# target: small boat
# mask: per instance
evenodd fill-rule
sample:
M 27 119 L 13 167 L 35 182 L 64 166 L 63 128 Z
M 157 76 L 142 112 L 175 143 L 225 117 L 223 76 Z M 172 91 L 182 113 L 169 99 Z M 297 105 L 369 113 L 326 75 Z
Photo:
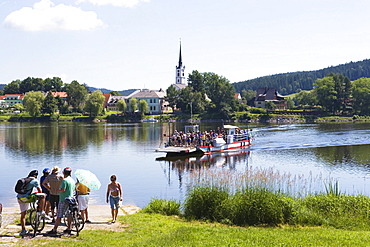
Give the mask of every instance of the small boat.
M 248 132 L 240 130 L 239 127 L 231 125 L 224 125 L 225 135 L 218 134 L 214 139 L 201 142 L 203 143 L 197 147 L 201 150 L 206 154 L 217 152 L 221 152 L 229 150 L 244 148 L 250 146 L 251 139 Z

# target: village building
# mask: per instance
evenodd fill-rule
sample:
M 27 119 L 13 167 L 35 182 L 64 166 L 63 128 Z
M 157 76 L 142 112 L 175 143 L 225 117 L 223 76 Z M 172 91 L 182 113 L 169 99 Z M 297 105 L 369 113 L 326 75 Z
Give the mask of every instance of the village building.
M 267 108 L 267 104 L 266 103 L 270 101 L 276 105 L 276 109 L 286 109 L 287 107 L 287 100 L 285 96 L 280 95 L 276 89 L 274 88 L 270 88 L 266 87 L 264 88 L 258 88 L 257 91 L 256 96 L 254 99 L 254 106 L 258 108 Z
M 5 94 L 0 97 L 0 107 L 2 108 L 6 108 L 11 107 L 16 104 L 18 103 L 23 104 L 23 102 L 24 94 Z

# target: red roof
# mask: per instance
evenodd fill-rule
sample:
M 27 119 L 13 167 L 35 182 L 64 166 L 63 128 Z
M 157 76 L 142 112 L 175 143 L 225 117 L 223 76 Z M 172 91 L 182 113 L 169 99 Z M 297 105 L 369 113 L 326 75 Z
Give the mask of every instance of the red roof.
M 68 95 L 67 92 L 51 92 L 54 97 L 57 97 L 58 96 L 62 98 L 67 98 Z

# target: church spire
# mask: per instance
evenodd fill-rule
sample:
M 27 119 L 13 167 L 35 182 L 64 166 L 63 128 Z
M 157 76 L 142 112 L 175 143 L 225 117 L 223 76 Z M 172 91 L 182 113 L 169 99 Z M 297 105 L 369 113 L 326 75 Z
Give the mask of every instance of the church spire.
M 178 67 L 182 67 L 182 60 L 181 47 L 181 39 L 180 42 L 180 47 L 179 58 L 179 62 Z
M 176 84 L 186 84 L 185 73 L 185 66 L 183 65 L 182 58 L 181 41 L 180 39 L 180 44 L 179 59 L 178 66 L 176 66 Z

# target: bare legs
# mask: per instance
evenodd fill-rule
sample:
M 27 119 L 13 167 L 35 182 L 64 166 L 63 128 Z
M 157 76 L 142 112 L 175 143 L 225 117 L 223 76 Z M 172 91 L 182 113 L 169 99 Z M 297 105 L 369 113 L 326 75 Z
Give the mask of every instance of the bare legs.
M 113 223 L 117 220 L 118 210 L 119 209 L 115 209 L 111 208 L 112 220 L 113 218 L 112 223 Z

